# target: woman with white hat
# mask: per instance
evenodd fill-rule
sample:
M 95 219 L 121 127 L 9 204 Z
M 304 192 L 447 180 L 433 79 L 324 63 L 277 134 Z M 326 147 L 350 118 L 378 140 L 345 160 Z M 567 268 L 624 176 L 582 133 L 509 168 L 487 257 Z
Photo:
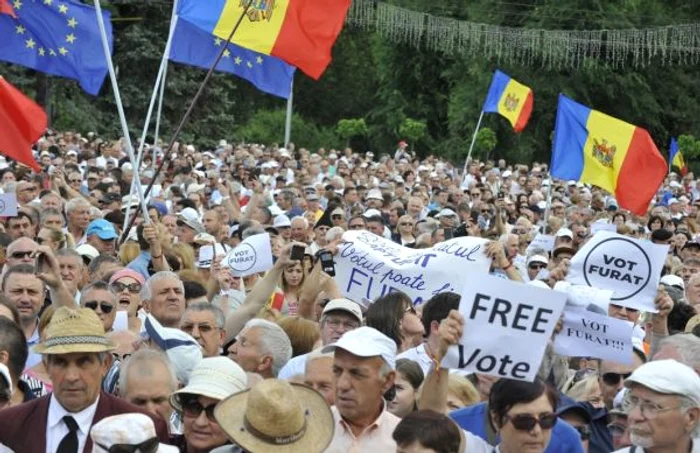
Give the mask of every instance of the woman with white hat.
M 213 449 L 229 443 L 228 439 L 214 416 L 214 408 L 222 400 L 233 394 L 245 390 L 247 383 L 247 375 L 236 363 L 225 357 L 213 357 L 203 359 L 193 370 L 188 385 L 171 396 L 170 402 L 172 406 L 181 416 L 183 420 L 183 436 L 178 441 L 181 453 L 208 453 Z

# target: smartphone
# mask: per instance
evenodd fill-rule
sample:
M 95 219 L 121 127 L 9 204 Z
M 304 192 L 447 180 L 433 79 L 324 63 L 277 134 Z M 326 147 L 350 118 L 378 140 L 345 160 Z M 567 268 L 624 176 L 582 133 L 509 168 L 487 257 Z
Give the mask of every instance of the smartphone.
M 49 265 L 48 261 L 44 253 L 39 252 L 36 257 L 35 260 L 35 269 L 36 273 L 42 273 L 46 271 L 48 269 Z
M 332 252 L 325 250 L 321 250 L 318 254 L 318 258 L 320 259 L 323 272 L 334 278 L 335 275 L 335 269 Z
M 305 247 L 300 245 L 293 245 L 292 247 L 291 254 L 290 256 L 291 260 L 303 261 L 304 257 Z
M 444 228 L 444 239 L 447 240 L 451 239 L 454 237 L 453 228 Z

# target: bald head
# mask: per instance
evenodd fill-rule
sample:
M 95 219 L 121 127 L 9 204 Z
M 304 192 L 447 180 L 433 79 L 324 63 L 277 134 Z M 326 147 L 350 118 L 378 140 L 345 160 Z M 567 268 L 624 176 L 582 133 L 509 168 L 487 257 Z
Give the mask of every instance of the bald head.
M 8 245 L 7 252 L 7 257 L 6 261 L 9 267 L 19 264 L 33 264 L 35 259 L 31 257 L 31 254 L 37 250 L 39 246 L 34 240 L 26 237 L 20 237 Z

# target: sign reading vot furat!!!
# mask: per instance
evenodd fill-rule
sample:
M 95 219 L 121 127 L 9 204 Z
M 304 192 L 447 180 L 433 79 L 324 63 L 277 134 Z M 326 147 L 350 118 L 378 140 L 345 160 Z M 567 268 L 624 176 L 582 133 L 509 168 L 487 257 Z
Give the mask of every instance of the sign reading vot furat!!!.
M 491 261 L 483 251 L 488 240 L 474 237 L 462 237 L 449 240 L 427 249 L 411 249 L 366 231 L 347 231 L 343 236 L 343 241 L 338 248 L 338 254 L 334 257 L 336 264 L 336 273 L 335 280 L 343 294 L 351 300 L 367 305 L 385 294 L 398 291 L 404 292 L 418 305 L 425 302 L 436 294 L 447 291 L 460 293 L 465 277 L 469 275 L 487 275 Z
M 584 285 L 601 289 L 608 289 L 614 291 L 610 303 L 648 312 L 656 312 L 653 301 L 656 295 L 662 270 L 667 254 L 669 246 L 638 240 L 607 231 L 600 231 L 587 242 L 572 258 L 567 280 L 573 284 Z

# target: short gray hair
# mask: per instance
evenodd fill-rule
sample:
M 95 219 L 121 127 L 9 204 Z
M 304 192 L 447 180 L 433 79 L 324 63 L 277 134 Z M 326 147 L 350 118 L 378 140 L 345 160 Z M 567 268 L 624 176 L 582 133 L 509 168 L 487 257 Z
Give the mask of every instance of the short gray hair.
M 209 302 L 196 302 L 188 305 L 183 316 L 190 312 L 210 312 L 214 314 L 216 327 L 220 329 L 224 328 L 225 321 L 225 317 L 223 311 L 217 306 Z
M 326 238 L 325 236 L 326 241 L 331 242 L 335 241 L 337 239 L 341 238 L 345 231 L 342 227 L 336 226 L 331 228 L 326 232 Z
M 178 388 L 178 381 L 176 371 L 174 366 L 165 353 L 159 350 L 147 348 L 141 349 L 135 352 L 125 361 L 120 365 L 119 394 L 123 397 L 127 394 L 128 388 L 128 378 L 129 372 L 134 366 L 141 375 L 149 375 L 153 373 L 153 364 L 159 362 L 163 364 L 167 369 L 171 378 L 171 388 L 173 393 Z
M 152 286 L 155 281 L 157 281 L 168 278 L 174 278 L 179 282 L 181 289 L 184 294 L 184 285 L 182 281 L 176 273 L 169 271 L 160 271 L 153 275 L 150 279 L 146 280 L 146 283 L 144 284 L 140 293 L 140 298 L 144 301 L 150 301 L 152 297 Z
M 82 257 L 75 249 L 69 248 L 61 248 L 56 253 L 56 258 L 65 257 L 70 257 L 74 258 L 78 261 L 81 271 L 84 267 L 84 262 Z
M 696 370 L 700 370 L 700 339 L 694 335 L 689 333 L 679 333 L 667 337 L 662 340 L 659 347 L 667 346 L 666 345 L 674 347 L 677 351 L 681 358 L 680 362 Z
M 334 356 L 334 352 L 323 353 L 321 348 L 315 350 L 308 354 L 305 365 L 305 374 L 310 365 L 313 361 L 326 358 L 327 359 L 333 360 Z
M 252 328 L 257 328 L 263 330 L 259 337 L 261 353 L 272 356 L 272 373 L 276 378 L 281 368 L 292 358 L 292 347 L 291 342 L 285 331 L 278 325 L 272 322 L 262 319 L 251 319 L 245 325 L 243 330 L 248 330 Z
M 89 202 L 85 199 L 81 197 L 77 197 L 70 200 L 66 203 L 65 208 L 66 215 L 70 215 L 74 210 L 81 206 L 84 206 L 90 208 L 91 206 Z
M 688 397 L 684 395 L 677 395 L 680 399 L 680 407 L 683 411 L 694 408 L 700 408 L 700 405 Z M 700 437 L 700 420 L 698 420 L 695 425 L 692 429 L 690 434 L 693 439 Z
M 81 292 L 80 303 L 82 306 L 87 294 L 92 291 L 99 290 L 106 291 L 110 294 L 111 300 L 116 306 L 117 302 L 117 296 L 111 289 L 108 283 L 103 281 L 96 281 L 84 287 Z

